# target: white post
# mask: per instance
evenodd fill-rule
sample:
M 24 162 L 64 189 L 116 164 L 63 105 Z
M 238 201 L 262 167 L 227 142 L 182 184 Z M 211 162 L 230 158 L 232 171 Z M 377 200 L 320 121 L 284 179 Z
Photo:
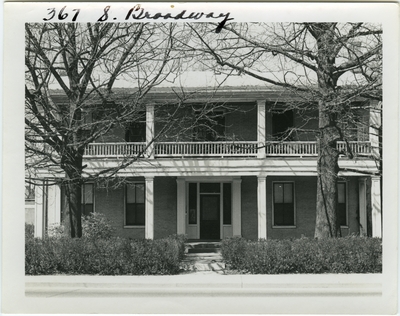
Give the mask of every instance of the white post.
M 237 179 L 233 179 L 232 188 L 232 224 L 233 236 L 241 236 L 241 184 L 242 180 L 239 178 Z
M 370 112 L 370 116 L 369 133 L 371 144 L 372 153 L 374 158 L 379 159 L 379 150 L 380 146 L 379 141 L 379 137 L 381 125 L 381 102 L 371 101 L 372 102 Z
M 152 177 L 146 177 L 145 180 L 145 234 L 145 238 L 148 239 L 154 239 L 154 178 Z
M 358 184 L 359 182 L 359 216 L 360 232 L 360 236 L 367 236 L 367 207 L 366 186 L 366 179 L 364 178 L 360 178 Z
M 267 237 L 267 227 L 266 206 L 266 177 L 264 176 L 258 176 L 257 198 L 258 204 L 258 238 L 266 239 Z
M 151 159 L 155 158 L 154 157 L 154 139 L 155 135 L 154 128 L 154 105 L 149 103 L 146 107 L 146 136 L 147 156 Z
M 177 180 L 177 234 L 185 234 L 186 232 L 186 186 L 185 179 L 179 178 Z
M 61 193 L 60 186 L 58 185 L 53 185 L 48 187 L 48 224 L 60 224 L 61 212 Z
M 372 237 L 382 237 L 382 229 L 381 208 L 381 201 L 380 178 L 378 177 L 371 177 L 371 196 L 372 218 Z
M 265 152 L 266 130 L 266 126 L 265 105 L 265 100 L 257 100 L 257 138 L 258 146 L 263 146 L 257 150 L 257 158 L 265 158 Z
M 45 196 L 43 191 L 44 189 L 44 185 L 36 185 L 35 188 L 35 215 L 34 232 L 34 236 L 42 238 L 43 237 L 44 223 L 43 224 L 44 218 L 44 198 Z

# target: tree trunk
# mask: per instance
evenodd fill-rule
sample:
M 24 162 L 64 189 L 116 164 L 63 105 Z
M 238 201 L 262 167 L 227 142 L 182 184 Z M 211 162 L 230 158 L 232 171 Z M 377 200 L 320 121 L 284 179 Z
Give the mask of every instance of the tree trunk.
M 69 219 L 70 233 L 72 238 L 78 237 L 78 238 L 82 237 L 81 209 L 81 184 L 80 180 L 72 179 L 67 175 L 68 179 L 66 186 L 66 196 L 68 208 Z
M 338 224 L 337 207 L 337 177 L 339 169 L 338 162 L 339 153 L 336 147 L 337 141 L 340 136 L 338 129 L 335 125 L 335 120 L 323 109 L 327 106 L 321 100 L 320 105 L 320 116 L 319 114 L 320 126 L 319 151 L 317 167 L 317 192 L 316 215 L 315 238 L 331 238 L 340 236 L 340 225 Z

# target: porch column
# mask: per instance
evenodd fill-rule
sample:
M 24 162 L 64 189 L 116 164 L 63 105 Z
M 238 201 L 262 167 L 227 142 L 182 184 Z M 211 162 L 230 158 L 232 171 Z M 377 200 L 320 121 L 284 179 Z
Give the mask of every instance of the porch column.
M 258 204 L 258 238 L 266 239 L 267 237 L 267 227 L 266 206 L 266 176 L 258 176 L 257 198 Z
M 242 180 L 239 178 L 235 179 L 233 179 L 232 188 L 232 222 L 233 236 L 241 236 L 241 184 Z
M 360 236 L 367 236 L 367 205 L 366 184 L 366 178 L 359 178 L 358 182 L 359 186 L 359 216 L 360 232 Z
M 265 105 L 265 100 L 257 100 L 257 138 L 258 146 L 263 146 L 257 150 L 257 158 L 265 158 L 266 150 L 265 152 L 266 131 L 266 124 Z
M 186 200 L 185 179 L 179 178 L 177 180 L 177 234 L 185 234 L 186 232 Z
M 154 178 L 152 177 L 146 177 L 145 180 L 145 238 L 148 239 L 154 239 Z
M 45 186 L 43 185 L 36 185 L 35 188 L 35 213 L 34 232 L 34 236 L 42 238 L 44 234 L 44 218 L 45 206 L 44 208 L 46 201 L 44 192 Z
M 154 104 L 150 104 L 146 105 L 146 136 L 147 156 L 151 159 L 155 158 L 154 157 L 154 135 L 155 137 L 154 130 Z
M 372 237 L 382 237 L 382 229 L 381 208 L 381 198 L 380 181 L 380 177 L 371 177 L 371 196 L 372 218 Z
M 48 223 L 49 225 L 54 224 L 60 224 L 61 214 L 61 193 L 60 186 L 58 185 L 53 185 L 48 187 Z
M 381 124 L 381 102 L 373 101 L 371 101 L 370 118 L 369 131 L 369 135 L 371 143 L 371 148 L 373 156 L 373 157 L 378 159 L 380 155 L 379 154 L 379 147 L 380 149 L 379 139 Z

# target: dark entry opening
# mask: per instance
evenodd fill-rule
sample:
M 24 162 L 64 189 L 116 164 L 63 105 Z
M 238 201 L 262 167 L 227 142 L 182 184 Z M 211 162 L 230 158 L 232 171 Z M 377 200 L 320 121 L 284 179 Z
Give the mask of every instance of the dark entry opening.
M 200 239 L 207 240 L 216 240 L 220 239 L 220 195 L 214 194 L 201 194 L 200 197 Z

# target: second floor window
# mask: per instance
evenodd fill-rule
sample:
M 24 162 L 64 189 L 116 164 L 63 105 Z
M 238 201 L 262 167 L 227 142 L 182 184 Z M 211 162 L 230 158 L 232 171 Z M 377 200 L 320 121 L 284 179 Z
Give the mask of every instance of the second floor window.
M 126 226 L 145 226 L 145 183 L 134 183 L 126 186 L 126 200 L 125 223 Z
M 223 111 L 219 111 L 204 113 L 196 110 L 195 115 L 197 118 L 194 128 L 193 139 L 195 141 L 216 141 L 221 140 L 219 141 L 225 140 L 225 117 Z
M 289 110 L 285 111 L 281 110 L 283 111 L 274 111 L 272 114 L 272 135 L 274 139 L 279 140 L 285 141 L 289 141 L 293 140 L 293 138 L 290 133 L 290 130 L 294 127 L 293 110 Z
M 295 226 L 295 219 L 294 196 L 294 184 L 290 182 L 274 182 L 273 185 L 273 205 L 274 209 L 273 212 L 273 226 Z

